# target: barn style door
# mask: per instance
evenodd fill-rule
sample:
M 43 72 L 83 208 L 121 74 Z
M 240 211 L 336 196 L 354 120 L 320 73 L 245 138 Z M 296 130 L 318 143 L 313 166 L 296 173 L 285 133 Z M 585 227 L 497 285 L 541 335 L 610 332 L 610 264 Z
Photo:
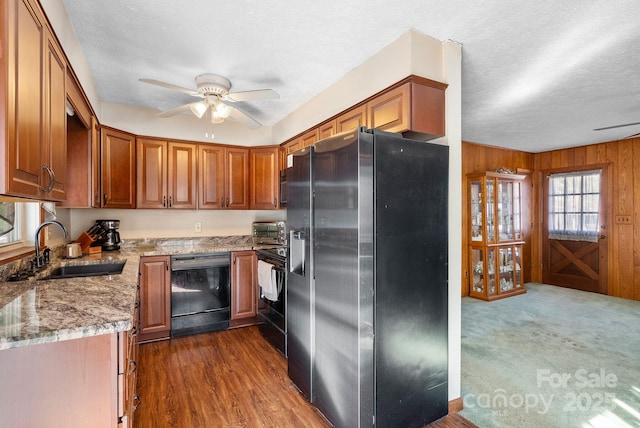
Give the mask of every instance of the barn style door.
M 606 165 L 599 165 L 591 169 L 576 171 L 547 171 L 544 178 L 543 249 L 543 282 L 546 283 L 580 290 L 607 294 L 607 227 L 606 208 L 607 204 L 606 185 Z

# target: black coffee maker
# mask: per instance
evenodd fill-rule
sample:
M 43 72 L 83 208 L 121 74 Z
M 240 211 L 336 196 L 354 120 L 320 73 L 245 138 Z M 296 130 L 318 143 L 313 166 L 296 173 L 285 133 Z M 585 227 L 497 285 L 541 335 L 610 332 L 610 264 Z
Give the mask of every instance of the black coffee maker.
M 100 225 L 103 231 L 102 236 L 102 240 L 101 245 L 103 251 L 115 251 L 120 249 L 120 245 L 121 241 L 119 233 L 117 230 L 119 227 L 119 220 L 96 220 L 96 224 Z

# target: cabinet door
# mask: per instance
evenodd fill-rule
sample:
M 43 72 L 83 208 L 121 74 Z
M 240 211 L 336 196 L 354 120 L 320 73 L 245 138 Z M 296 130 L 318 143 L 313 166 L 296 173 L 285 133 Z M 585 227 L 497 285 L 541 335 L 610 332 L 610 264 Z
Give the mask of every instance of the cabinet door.
M 281 152 L 283 156 L 281 160 L 281 169 L 285 169 L 288 168 L 287 161 L 288 155 L 302 148 L 301 141 L 298 137 L 297 139 L 291 141 L 287 143 L 282 146 L 282 150 Z
M 226 170 L 225 185 L 226 193 L 225 208 L 230 209 L 249 209 L 249 150 L 242 148 L 236 148 L 226 147 Z
M 167 175 L 168 207 L 182 209 L 195 209 L 197 205 L 196 199 L 197 195 L 196 174 L 197 145 L 186 143 L 168 142 L 168 166 Z
M 167 142 L 153 139 L 145 139 L 139 138 L 136 143 L 137 149 L 137 157 L 136 161 L 137 169 L 137 186 L 136 190 L 137 208 L 164 208 L 168 207 L 166 182 L 167 184 Z
M 135 192 L 136 182 L 135 175 L 136 167 L 135 160 L 136 148 L 134 136 L 130 134 L 108 128 L 101 128 L 101 187 L 102 193 L 101 208 L 135 208 Z
M 361 126 L 367 126 L 366 105 L 361 106 L 353 109 L 336 118 L 336 133 L 347 132 L 356 129 Z
M 231 320 L 253 317 L 257 315 L 257 258 L 254 251 L 241 251 L 239 252 L 232 252 L 232 271 L 231 284 L 232 288 L 231 299 Z
M 225 147 L 209 144 L 199 144 L 198 149 L 198 209 L 224 209 L 225 205 Z
M 47 30 L 45 51 L 44 72 L 45 102 L 45 130 L 46 134 L 43 141 L 45 145 L 43 165 L 48 165 L 43 179 L 45 188 L 45 198 L 52 200 L 62 200 L 66 199 L 67 175 L 67 160 L 66 99 L 66 61 L 52 34 Z
M 171 306 L 170 260 L 169 256 L 154 256 L 150 257 L 141 257 L 140 262 L 140 332 L 138 336 L 138 341 L 141 342 L 149 340 L 155 340 L 170 337 L 171 323 Z
M 250 209 L 256 210 L 265 209 L 278 209 L 279 178 L 278 159 L 278 146 L 268 147 L 254 148 L 250 150 L 250 166 L 251 190 Z
M 336 134 L 336 122 L 335 120 L 331 120 L 318 128 L 318 140 L 321 140 L 332 136 Z
M 92 208 L 99 208 L 101 205 L 102 198 L 101 183 L 101 153 L 100 149 L 101 145 L 100 138 L 100 128 L 96 117 L 91 115 L 91 129 L 90 133 L 91 137 L 91 166 Z
M 410 103 L 410 87 L 411 83 L 407 83 L 400 87 L 383 94 L 367 103 L 368 126 L 390 132 L 403 132 L 409 129 L 410 125 L 409 119 Z
M 318 141 L 318 129 L 314 129 L 310 131 L 309 131 L 301 136 L 302 137 L 299 137 L 300 142 L 299 143 L 299 147 L 301 148 L 310 146 L 314 144 Z
M 6 32 L 8 49 L 7 56 L 8 70 L 6 74 L 7 94 L 7 145 L 4 163 L 6 167 L 6 188 L 2 190 L 6 193 L 22 196 L 39 196 L 46 183 L 42 183 L 44 154 L 41 142 L 44 138 L 43 57 L 43 49 L 46 29 L 44 25 L 44 19 L 40 12 L 26 0 L 7 0 Z M 1 7 L 5 9 L 5 1 Z

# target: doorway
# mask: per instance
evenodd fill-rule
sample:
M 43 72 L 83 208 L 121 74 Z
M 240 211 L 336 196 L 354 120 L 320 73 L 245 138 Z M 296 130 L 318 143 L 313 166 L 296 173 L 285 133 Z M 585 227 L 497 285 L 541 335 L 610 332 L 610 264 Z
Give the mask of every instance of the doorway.
M 544 283 L 604 294 L 608 294 L 607 276 L 607 207 L 608 196 L 606 191 L 608 174 L 607 165 L 598 164 L 578 170 L 561 169 L 544 171 L 543 194 L 543 265 L 542 278 Z

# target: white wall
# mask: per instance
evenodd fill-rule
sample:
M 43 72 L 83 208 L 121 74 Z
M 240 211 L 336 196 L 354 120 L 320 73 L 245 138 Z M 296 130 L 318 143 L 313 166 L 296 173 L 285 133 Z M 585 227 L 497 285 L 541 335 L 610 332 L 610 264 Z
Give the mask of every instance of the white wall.
M 273 126 L 273 141 L 283 142 L 301 132 L 367 98 L 410 75 L 415 74 L 437 81 L 446 82 L 442 64 L 442 42 L 411 29 L 360 65 L 351 70 L 341 79 L 311 99 L 282 120 Z
M 449 289 L 449 331 L 449 400 L 461 397 L 460 385 L 461 381 L 461 301 L 462 243 L 462 201 L 460 196 L 462 192 L 462 155 L 461 132 L 461 64 L 462 46 L 455 42 L 448 41 L 443 44 L 443 71 L 446 78 L 444 82 L 449 84 L 446 93 L 446 143 L 449 147 L 449 210 L 448 223 L 449 245 L 448 263 L 449 277 L 448 283 Z
M 171 237 L 197 237 L 247 235 L 251 235 L 251 225 L 252 221 L 277 220 L 284 220 L 286 216 L 286 210 L 257 211 L 243 210 L 187 210 L 137 209 L 133 210 L 119 209 L 70 209 L 71 236 L 76 237 L 86 230 L 98 219 L 113 219 L 120 220 L 120 227 L 119 232 L 122 239 L 154 238 Z M 202 226 L 202 233 L 196 233 L 194 227 L 196 222 L 200 222 Z

